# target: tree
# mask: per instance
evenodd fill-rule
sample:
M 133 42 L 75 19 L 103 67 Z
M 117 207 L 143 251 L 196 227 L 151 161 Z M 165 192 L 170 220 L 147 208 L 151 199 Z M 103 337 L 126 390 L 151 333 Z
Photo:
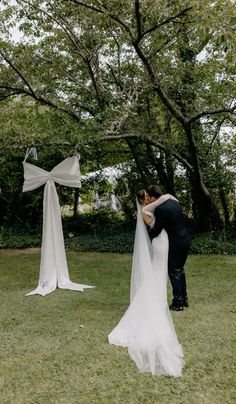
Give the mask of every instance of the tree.
M 214 152 L 218 147 L 221 123 L 230 125 L 235 116 L 234 76 L 235 72 L 234 53 L 234 6 L 232 1 L 193 1 L 189 4 L 180 0 L 170 2 L 149 0 L 128 2 L 115 0 L 82 1 L 76 0 L 59 1 L 49 0 L 44 2 L 36 1 L 18 0 L 15 7 L 4 9 L 10 22 L 15 15 L 20 24 L 20 30 L 27 35 L 27 40 L 17 45 L 4 41 L 1 46 L 2 64 L 1 69 L 2 77 L 0 89 L 2 100 L 19 95 L 32 99 L 66 115 L 75 122 L 78 128 L 78 144 L 83 143 L 91 144 L 91 139 L 96 139 L 96 149 L 100 157 L 105 149 L 120 149 L 125 155 L 129 149 L 135 160 L 144 184 L 151 176 L 145 176 L 145 158 L 149 161 L 166 189 L 175 192 L 174 176 L 176 161 L 185 168 L 192 196 L 195 218 L 204 230 L 219 222 L 219 211 L 212 173 L 217 171 L 215 157 L 219 163 L 219 155 Z M 114 147 L 105 145 L 109 141 L 115 143 Z

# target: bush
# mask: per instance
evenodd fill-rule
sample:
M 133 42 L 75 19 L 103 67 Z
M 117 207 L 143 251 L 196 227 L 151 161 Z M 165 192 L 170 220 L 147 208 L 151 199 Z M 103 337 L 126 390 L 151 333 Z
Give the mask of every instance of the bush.
M 41 245 L 41 235 L 33 235 L 29 233 L 30 234 L 21 234 L 6 236 L 7 235 L 1 236 L 0 237 L 0 249 L 9 248 L 22 248 L 37 247 Z
M 111 209 L 104 208 L 88 213 L 83 214 L 79 214 L 76 218 L 70 217 L 63 217 L 63 230 L 66 237 L 69 233 L 73 233 L 74 235 L 83 234 L 88 234 L 95 233 L 93 234 L 102 233 L 109 233 L 120 232 L 120 230 L 126 230 L 128 226 L 127 226 L 126 222 L 121 213 L 115 211 Z
M 103 235 L 99 234 L 95 235 L 94 234 L 77 236 L 70 240 L 66 239 L 66 248 L 76 251 L 91 251 L 106 252 L 129 253 L 133 252 L 134 236 L 134 232 L 123 232 L 119 234 L 109 235 Z M 232 255 L 236 254 L 236 242 L 226 242 L 211 240 L 206 241 L 205 237 L 194 238 L 190 251 L 190 254 L 207 254 Z
M 68 238 L 65 243 L 67 248 L 74 251 L 88 252 L 89 251 L 103 252 L 126 253 L 130 253 L 133 251 L 134 237 L 134 233 L 128 232 L 121 232 L 123 233 L 113 235 L 109 234 L 105 235 L 100 234 L 94 235 L 95 234 L 86 235 L 82 235 L 69 240 Z
M 210 239 L 205 235 L 203 236 L 199 236 L 193 239 L 190 251 L 191 254 L 205 254 L 232 255 L 236 254 L 236 242 L 235 240 L 229 241 L 224 241 L 212 239 Z
M 122 215 L 110 209 L 101 209 L 90 213 L 80 214 L 76 219 L 69 217 L 63 218 L 63 225 L 65 240 L 65 244 L 67 248 L 76 251 L 90 251 L 122 253 L 131 253 L 133 250 L 134 236 L 135 230 L 131 225 L 129 229 Z M 194 235 L 190 252 L 192 254 L 213 254 L 232 255 L 236 254 L 236 243 L 235 239 L 227 240 L 224 233 L 215 234 L 211 233 L 210 234 Z M 0 238 L 0 248 L 23 248 L 41 246 L 41 229 L 39 227 L 31 232 L 27 229 L 21 229 L 12 231 L 1 229 Z

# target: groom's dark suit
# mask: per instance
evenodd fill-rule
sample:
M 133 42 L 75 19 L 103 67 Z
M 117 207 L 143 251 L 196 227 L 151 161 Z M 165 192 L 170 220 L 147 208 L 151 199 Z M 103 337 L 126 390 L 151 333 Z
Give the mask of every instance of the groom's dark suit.
M 184 218 L 180 204 L 177 201 L 169 199 L 156 207 L 154 214 L 156 219 L 154 227 L 150 231 L 150 238 L 152 239 L 156 237 L 161 233 L 162 229 L 165 229 L 168 235 L 169 241 L 168 268 L 169 277 L 172 285 L 174 298 L 173 301 L 173 305 L 177 307 L 183 306 L 187 302 L 186 282 L 184 270 L 184 266 L 186 261 L 188 252 L 191 242 L 190 236 L 186 227 Z

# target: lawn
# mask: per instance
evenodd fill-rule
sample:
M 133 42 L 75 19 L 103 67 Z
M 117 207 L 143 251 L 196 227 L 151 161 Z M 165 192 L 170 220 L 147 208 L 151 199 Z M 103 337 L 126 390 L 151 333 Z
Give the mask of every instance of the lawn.
M 141 374 L 131 360 L 125 348 L 110 346 L 107 342 L 107 335 L 117 323 L 128 304 L 131 254 L 74 253 L 69 251 L 67 255 L 71 279 L 76 282 L 97 285 L 96 289 L 92 289 L 81 292 L 58 290 L 45 297 L 36 296 L 24 297 L 25 293 L 32 290 L 37 286 L 40 256 L 38 251 L 0 250 L 0 295 L 1 302 L 0 321 L 1 325 L 0 334 L 1 351 L 0 364 L 0 403 L 19 404 L 38 403 L 95 404 L 202 404 L 235 403 L 234 389 L 235 381 L 235 361 L 233 357 L 235 345 L 235 278 L 236 256 L 190 256 L 186 266 L 190 305 L 184 312 L 174 312 L 173 317 L 177 333 L 184 350 L 186 363 L 182 378 L 160 377 L 153 377 L 149 374 Z

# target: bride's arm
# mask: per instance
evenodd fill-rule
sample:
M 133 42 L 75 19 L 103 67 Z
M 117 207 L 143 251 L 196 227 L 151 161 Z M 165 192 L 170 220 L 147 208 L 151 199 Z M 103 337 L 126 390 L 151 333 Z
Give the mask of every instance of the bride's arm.
M 178 202 L 178 201 L 173 195 L 169 194 L 164 194 L 159 197 L 159 198 L 152 202 L 146 205 L 145 205 L 144 209 L 145 213 L 150 212 L 154 212 L 155 208 L 168 200 L 174 200 Z
M 141 212 L 142 212 L 142 216 L 145 223 L 151 228 L 154 226 L 155 222 L 155 217 L 153 213 L 153 212 L 147 210 L 147 205 L 145 206 L 143 206 Z
M 144 206 L 143 209 L 146 214 L 148 214 L 152 212 L 154 212 L 155 208 L 165 200 L 163 197 L 164 196 L 159 196 L 161 197 L 152 202 Z
M 154 212 L 157 206 L 170 199 L 177 201 L 178 201 L 175 197 L 169 194 L 164 194 L 159 197 L 159 198 L 152 202 L 142 207 L 142 213 L 143 219 L 148 226 L 152 229 L 153 228 L 155 224 L 156 218 L 153 212 Z
M 150 226 L 153 226 L 155 222 L 155 219 L 152 213 L 152 215 L 145 213 L 142 209 L 142 216 L 145 223 Z

